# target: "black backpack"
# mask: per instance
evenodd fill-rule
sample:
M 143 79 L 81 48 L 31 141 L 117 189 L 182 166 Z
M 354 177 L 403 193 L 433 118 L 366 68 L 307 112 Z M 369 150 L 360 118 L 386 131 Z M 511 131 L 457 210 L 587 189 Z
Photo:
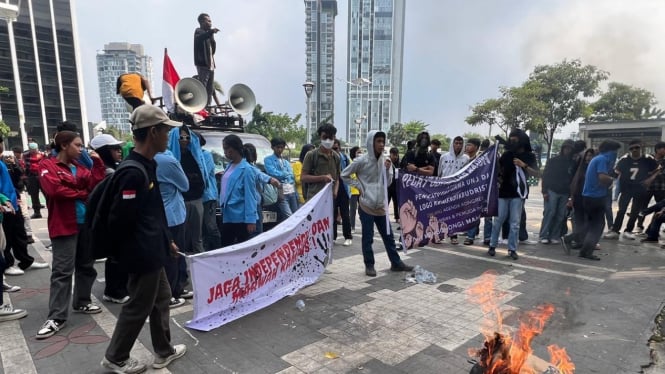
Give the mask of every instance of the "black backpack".
M 146 190 L 149 185 L 149 177 L 145 168 L 140 162 L 132 160 L 123 160 L 113 174 L 108 175 L 96 186 L 88 196 L 85 217 L 85 226 L 88 231 L 89 240 L 89 244 L 95 259 L 99 259 L 109 257 L 113 254 L 111 238 L 114 234 L 109 231 L 108 222 L 109 210 L 113 199 L 112 192 L 112 186 L 114 185 L 115 177 L 120 170 L 126 168 L 137 168 L 143 173 L 146 183 Z

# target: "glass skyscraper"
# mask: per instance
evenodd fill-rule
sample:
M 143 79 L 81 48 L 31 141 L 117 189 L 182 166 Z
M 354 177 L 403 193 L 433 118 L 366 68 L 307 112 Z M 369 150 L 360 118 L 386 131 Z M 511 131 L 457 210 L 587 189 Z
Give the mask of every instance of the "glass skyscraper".
M 129 120 L 130 113 L 123 98 L 116 93 L 116 87 L 117 78 L 124 73 L 133 72 L 139 73 L 147 79 L 152 84 L 152 58 L 145 55 L 143 46 L 139 44 L 119 43 L 118 42 L 106 44 L 103 51 L 99 52 L 96 57 L 102 119 L 105 120 L 108 126 L 115 127 L 123 133 L 129 133 L 131 130 Z
M 393 123 L 401 121 L 401 101 L 405 10 L 405 0 L 349 0 L 348 16 L 347 93 L 346 133 L 350 144 L 364 146 L 367 130 L 381 130 L 387 133 Z
M 306 18 L 306 81 L 314 82 L 314 86 L 309 109 L 309 126 L 311 134 L 315 134 L 319 124 L 325 121 L 334 123 L 334 88 L 335 18 L 337 14 L 337 0 L 305 0 Z
M 84 137 L 87 138 L 87 119 L 83 90 L 73 0 L 12 0 L 0 3 L 0 76 L 0 86 L 8 88 L 8 92 L 0 94 L 0 107 L 2 118 L 10 127 L 12 131 L 6 145 L 11 146 L 21 144 L 26 147 L 26 138 L 34 138 L 41 145 L 45 144 L 55 131 L 57 124 L 65 119 L 83 127 Z M 23 124 L 25 132 L 20 131 Z

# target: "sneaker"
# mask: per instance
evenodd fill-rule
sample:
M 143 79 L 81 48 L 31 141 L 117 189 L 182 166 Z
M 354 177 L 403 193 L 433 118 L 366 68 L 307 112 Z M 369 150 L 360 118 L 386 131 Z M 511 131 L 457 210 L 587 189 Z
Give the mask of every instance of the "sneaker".
M 112 371 L 113 373 L 126 374 L 136 374 L 141 373 L 147 370 L 147 366 L 145 364 L 141 364 L 137 359 L 131 357 L 124 362 L 117 364 L 112 362 L 105 357 L 104 357 L 100 365 L 105 369 Z
M 39 219 L 43 218 L 41 214 L 40 214 L 34 213 L 36 214 L 33 214 L 29 217 L 32 219 Z
M 41 269 L 48 268 L 49 266 L 49 264 L 45 262 L 39 262 L 35 261 L 27 268 L 30 269 Z
M 8 304 L 3 304 L 5 305 L 0 306 L 0 322 L 15 320 L 22 318 L 27 316 L 27 311 L 23 309 L 15 309 L 12 305 Z
M 599 261 L 600 259 L 600 257 L 593 255 L 580 255 L 578 256 L 585 259 Z
M 64 327 L 66 321 L 59 321 L 50 319 L 45 322 L 40 329 L 36 335 L 36 339 L 40 340 L 48 338 L 54 335 Z
M 107 261 L 107 260 L 106 256 L 105 258 L 95 259 L 95 263 L 102 263 Z
M 130 298 L 129 296 L 125 296 L 121 298 L 115 298 L 104 294 L 102 298 L 103 301 L 119 304 L 124 304 L 128 302 Z
M 518 260 L 519 257 L 516 251 L 509 251 L 508 256 L 514 260 Z
M 3 281 L 3 292 L 11 293 L 20 291 L 21 289 L 21 287 L 20 286 L 16 286 L 10 285 Z
M 97 305 L 91 303 L 83 306 L 75 307 L 73 309 L 74 312 L 86 314 L 94 314 L 101 313 L 102 311 L 101 307 Z
M 152 365 L 153 369 L 159 369 L 164 368 L 172 362 L 177 359 L 181 357 L 186 353 L 187 349 L 184 344 L 178 344 L 173 347 L 173 352 L 170 356 L 166 357 L 156 357 Z
M 648 237 L 640 240 L 641 243 L 657 243 L 660 241 L 656 238 L 657 239 L 648 238 Z
M 489 246 L 490 242 L 490 240 L 488 239 L 484 240 L 483 241 L 483 245 L 488 246 Z
M 194 294 L 193 291 L 187 290 L 188 289 L 183 289 L 182 294 L 181 292 L 180 298 L 185 299 L 193 299 Z
M 635 235 L 629 232 L 623 232 L 622 237 L 625 239 L 631 240 L 635 240 Z
M 7 268 L 4 273 L 6 275 L 23 275 L 25 271 L 16 266 L 12 266 L 8 268 Z
M 413 266 L 406 265 L 404 262 L 400 262 L 399 264 L 391 266 L 390 270 L 396 272 L 406 272 L 411 271 L 413 270 Z
M 474 240 L 469 238 L 468 238 L 464 240 L 463 244 L 466 245 L 472 245 L 474 244 Z
M 352 239 L 346 239 L 343 244 L 343 246 L 347 246 L 347 247 L 352 245 Z
M 378 274 L 373 266 L 367 266 L 365 270 L 365 273 L 367 276 L 374 277 Z
M 572 243 L 568 243 L 562 235 L 561 242 L 564 252 L 568 255 L 572 254 L 571 253 L 571 249 Z
M 33 238 L 30 234 L 28 237 L 27 243 L 30 244 L 36 243 L 35 242 L 34 236 Z
M 605 239 L 617 239 L 619 238 L 619 234 L 617 232 L 613 231 L 609 231 L 602 237 Z
M 500 239 L 498 244 L 502 244 L 507 245 L 508 243 L 508 239 Z
M 179 307 L 185 304 L 185 299 L 181 298 L 171 298 L 170 302 L 169 303 L 169 308 L 171 308 L 171 309 Z
M 550 240 L 548 239 L 540 239 L 540 243 L 543 244 L 550 244 Z
M 353 228 L 351 231 L 351 234 L 355 234 L 356 232 L 355 228 L 354 230 Z
M 496 253 L 495 247 L 491 247 L 490 245 L 488 252 L 486 253 L 490 256 L 494 257 Z
M 519 243 L 525 245 L 531 245 L 536 244 L 539 242 L 532 240 L 528 240 L 528 239 L 526 240 L 520 240 Z
M 560 244 L 560 241 L 556 239 L 550 239 L 550 244 Z
M 634 233 L 638 235 L 643 233 L 644 231 L 644 227 L 638 227 L 640 226 L 636 227 L 636 229 Z

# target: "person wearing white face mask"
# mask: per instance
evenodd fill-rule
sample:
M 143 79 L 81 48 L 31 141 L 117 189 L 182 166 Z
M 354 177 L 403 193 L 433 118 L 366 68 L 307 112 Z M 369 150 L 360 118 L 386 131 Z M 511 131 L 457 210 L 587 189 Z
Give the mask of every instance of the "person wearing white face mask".
M 304 197 L 306 201 L 310 199 L 325 187 L 327 183 L 333 182 L 333 197 L 336 198 L 338 191 L 338 183 L 334 183 L 338 180 L 341 172 L 341 163 L 339 155 L 332 150 L 333 145 L 337 129 L 331 124 L 327 123 L 322 125 L 318 128 L 317 132 L 321 140 L 321 146 L 308 152 L 304 159 L 301 177 Z

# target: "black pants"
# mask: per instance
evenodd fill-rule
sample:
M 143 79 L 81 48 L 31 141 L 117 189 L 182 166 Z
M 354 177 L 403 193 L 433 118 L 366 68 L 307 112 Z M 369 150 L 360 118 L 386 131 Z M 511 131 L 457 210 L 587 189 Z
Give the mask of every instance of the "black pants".
M 665 190 L 660 190 L 658 191 L 648 191 L 648 194 L 646 198 L 645 197 L 646 205 L 641 209 L 647 209 L 648 205 L 651 201 L 651 197 L 653 197 L 656 203 L 657 203 L 664 200 L 665 198 Z M 639 227 L 644 227 L 644 216 L 638 216 L 637 225 Z M 652 216 L 651 224 L 655 222 L 655 220 Z
M 39 199 L 40 191 L 40 185 L 38 176 L 33 175 L 29 175 L 27 179 L 27 191 L 31 198 L 32 206 L 35 215 L 40 215 L 40 210 L 42 206 Z
M 388 188 L 388 202 L 390 202 L 392 199 L 393 209 L 394 218 L 397 222 L 399 219 L 399 202 L 396 188 Z M 397 182 L 392 182 L 395 183 Z
M 210 70 L 210 68 L 197 66 L 197 78 L 203 85 L 206 89 L 207 95 L 208 95 L 207 106 L 211 105 L 211 99 L 214 92 L 214 70 Z
M 334 202 L 333 208 L 335 213 L 333 217 L 337 217 L 338 208 L 342 221 L 342 229 L 343 235 L 345 239 L 352 239 L 350 220 L 349 211 L 349 198 L 345 191 L 344 186 L 340 186 L 338 194 Z M 335 219 L 333 226 L 333 240 L 336 240 L 337 236 L 337 220 Z
M 23 216 L 20 208 L 16 210 L 15 214 L 4 214 L 3 222 L 2 223 L 6 238 L 6 245 L 4 252 L 7 267 L 14 266 L 15 260 L 19 262 L 18 266 L 23 270 L 27 269 L 34 261 L 33 257 L 28 254 L 28 237 L 25 229 Z
M 580 256 L 591 256 L 602 235 L 605 222 L 605 218 L 604 214 L 605 208 L 605 197 L 596 198 L 588 197 L 583 197 L 583 205 L 585 220 L 585 224 L 584 228 L 585 232 L 581 250 L 580 252 Z
M 104 295 L 117 299 L 121 299 L 128 295 L 127 284 L 128 278 L 128 274 L 124 266 L 121 265 L 117 260 L 112 257 L 108 257 L 105 263 L 105 286 Z
M 628 222 L 626 223 L 625 232 L 632 232 L 640 210 L 644 209 L 648 203 L 646 191 L 622 191 L 619 198 L 618 206 L 619 208 L 611 231 L 620 232 L 629 202 L 632 200 L 631 210 L 629 216 Z
M 217 201 L 213 200 L 203 202 L 203 223 L 202 227 L 203 245 L 204 251 L 208 251 L 220 248 L 221 242 L 221 236 L 217 224 L 216 211 L 217 205 Z M 259 217 L 261 213 L 259 209 Z
M 181 256 L 175 257 L 170 256 L 166 259 L 165 266 L 165 270 L 172 294 L 172 297 L 178 298 L 181 296 L 189 277 L 187 271 L 187 267 L 185 257 Z M 185 224 L 169 227 L 172 238 L 180 249 L 184 248 L 185 242 Z
M 128 286 L 130 298 L 129 302 L 122 307 L 109 345 L 105 355 L 107 359 L 115 363 L 121 363 L 128 359 L 132 348 L 148 317 L 152 343 L 155 354 L 160 357 L 167 357 L 173 353 L 171 342 L 169 314 L 169 305 L 171 294 L 164 268 L 145 274 L 129 274 Z
M 134 109 L 135 109 L 140 106 L 145 104 L 145 102 L 141 99 L 133 97 L 124 97 L 124 100 Z
M 224 247 L 234 244 L 244 242 L 250 238 L 250 234 L 247 230 L 247 223 L 225 223 L 223 222 L 221 226 L 221 246 Z

